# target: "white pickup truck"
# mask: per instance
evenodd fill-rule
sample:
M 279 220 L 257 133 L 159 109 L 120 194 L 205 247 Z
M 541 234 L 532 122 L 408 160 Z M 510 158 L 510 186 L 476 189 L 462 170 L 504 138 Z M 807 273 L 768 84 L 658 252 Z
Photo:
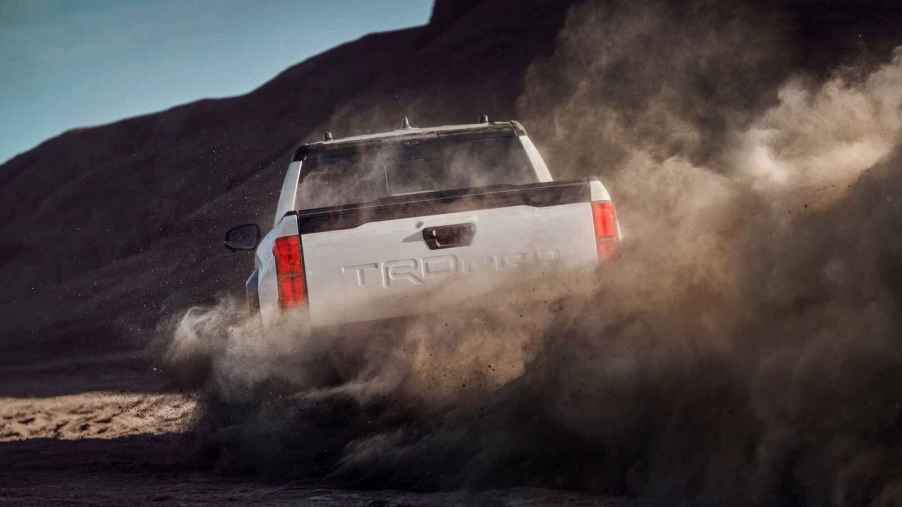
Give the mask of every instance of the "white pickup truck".
M 490 122 L 484 117 L 481 123 L 427 128 L 410 127 L 405 117 L 401 130 L 339 139 L 326 134 L 323 141 L 304 145 L 297 150 L 285 176 L 272 229 L 261 239 L 257 224 L 236 225 L 226 233 L 225 245 L 232 250 L 256 250 L 255 268 L 246 285 L 250 308 L 258 310 L 265 326 L 272 324 L 286 311 L 303 311 L 310 326 L 316 329 L 405 317 L 425 310 L 418 302 L 442 287 L 454 287 L 441 298 L 445 305 L 464 301 L 491 289 L 494 283 L 530 271 L 554 268 L 592 268 L 616 254 L 622 236 L 610 195 L 599 179 L 555 183 L 538 151 L 519 122 Z

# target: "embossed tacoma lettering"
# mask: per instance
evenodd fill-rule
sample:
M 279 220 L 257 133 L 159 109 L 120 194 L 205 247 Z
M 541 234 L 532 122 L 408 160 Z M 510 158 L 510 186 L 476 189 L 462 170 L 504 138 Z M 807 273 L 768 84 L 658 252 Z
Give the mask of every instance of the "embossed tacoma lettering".
M 372 288 L 380 286 L 384 288 L 421 286 L 428 282 L 438 281 L 454 276 L 480 272 L 501 271 L 513 271 L 526 268 L 540 263 L 553 264 L 560 260 L 560 252 L 555 249 L 496 255 L 480 256 L 469 259 L 453 254 L 446 254 L 416 258 L 396 259 L 341 267 L 341 272 L 354 286 L 362 288 Z

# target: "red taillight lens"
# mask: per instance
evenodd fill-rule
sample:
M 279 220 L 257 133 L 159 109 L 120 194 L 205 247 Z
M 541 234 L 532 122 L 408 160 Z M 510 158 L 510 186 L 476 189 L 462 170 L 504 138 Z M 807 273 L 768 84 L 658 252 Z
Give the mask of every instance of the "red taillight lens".
M 615 207 L 612 202 L 608 201 L 591 203 L 592 208 L 598 256 L 599 262 L 612 258 L 617 254 L 620 240 Z
M 306 300 L 306 285 L 301 240 L 300 236 L 286 236 L 275 240 L 273 251 L 276 263 L 280 307 L 288 308 L 303 304 Z

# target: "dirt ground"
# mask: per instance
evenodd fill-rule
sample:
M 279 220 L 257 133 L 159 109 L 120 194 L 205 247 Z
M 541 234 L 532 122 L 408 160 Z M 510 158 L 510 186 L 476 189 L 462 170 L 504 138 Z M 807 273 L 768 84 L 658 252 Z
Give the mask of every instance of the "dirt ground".
M 633 499 L 603 498 L 567 492 L 523 488 L 472 492 L 417 493 L 396 491 L 351 491 L 306 481 L 268 482 L 254 477 L 222 475 L 192 464 L 188 458 L 190 442 L 187 434 L 195 405 L 190 395 L 167 391 L 165 378 L 137 356 L 119 355 L 82 362 L 61 362 L 0 369 L 0 505 L 189 505 L 215 503 L 274 505 L 306 505 L 415 506 L 470 505 L 500 506 L 573 505 L 633 506 L 647 503 Z

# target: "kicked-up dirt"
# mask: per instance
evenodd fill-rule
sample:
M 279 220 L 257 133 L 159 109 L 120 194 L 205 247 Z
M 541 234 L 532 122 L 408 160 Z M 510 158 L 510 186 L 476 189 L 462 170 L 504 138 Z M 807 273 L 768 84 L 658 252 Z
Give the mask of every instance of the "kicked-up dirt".
M 266 480 L 250 475 L 235 475 L 198 465 L 191 450 L 194 443 L 189 432 L 196 404 L 192 395 L 167 391 L 165 379 L 150 365 L 131 355 L 94 358 L 90 369 L 78 368 L 83 374 L 65 374 L 67 366 L 59 362 L 23 368 L 5 368 L 0 371 L 3 381 L 0 400 L 0 505 L 183 505 L 224 504 L 350 506 L 388 507 L 397 506 L 512 505 L 632 506 L 653 504 L 634 499 L 598 497 L 579 493 L 526 488 L 426 493 L 345 489 L 312 480 Z

